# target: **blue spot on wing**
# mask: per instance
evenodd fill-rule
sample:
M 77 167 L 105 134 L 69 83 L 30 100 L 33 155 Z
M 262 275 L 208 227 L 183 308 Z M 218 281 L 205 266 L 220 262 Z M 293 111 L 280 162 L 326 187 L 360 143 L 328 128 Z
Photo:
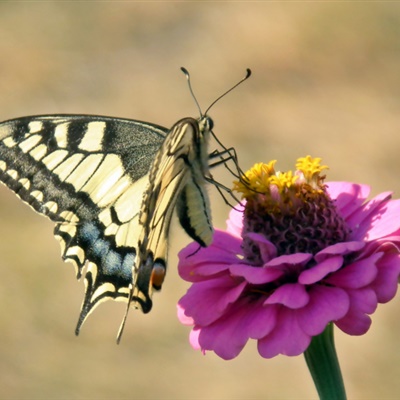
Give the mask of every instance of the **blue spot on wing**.
M 133 253 L 127 253 L 124 258 L 122 264 L 122 268 L 124 271 L 128 269 L 131 275 L 132 268 L 135 260 L 135 254 Z
M 102 231 L 94 222 L 85 222 L 81 227 L 78 236 L 79 241 L 86 250 L 88 258 L 94 260 L 100 269 L 100 272 L 105 275 L 123 278 L 123 279 L 132 280 L 132 269 L 135 258 L 135 254 L 134 249 L 122 248 L 117 248 L 110 240 L 104 238 Z
M 100 231 L 93 222 L 86 222 L 81 226 L 79 234 L 82 240 L 89 244 L 89 243 L 93 243 L 100 235 Z
M 106 256 L 102 260 L 102 266 L 105 273 L 109 275 L 113 275 L 118 274 L 119 276 L 119 273 L 122 268 L 122 263 L 121 256 L 113 250 L 109 249 Z

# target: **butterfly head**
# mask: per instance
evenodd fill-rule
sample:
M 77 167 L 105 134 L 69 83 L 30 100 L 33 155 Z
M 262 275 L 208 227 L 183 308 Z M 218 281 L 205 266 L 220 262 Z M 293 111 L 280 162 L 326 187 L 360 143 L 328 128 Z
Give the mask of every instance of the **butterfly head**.
M 214 126 L 214 122 L 213 121 L 209 116 L 205 115 L 202 115 L 198 120 L 199 129 L 202 134 L 208 133 L 212 130 Z

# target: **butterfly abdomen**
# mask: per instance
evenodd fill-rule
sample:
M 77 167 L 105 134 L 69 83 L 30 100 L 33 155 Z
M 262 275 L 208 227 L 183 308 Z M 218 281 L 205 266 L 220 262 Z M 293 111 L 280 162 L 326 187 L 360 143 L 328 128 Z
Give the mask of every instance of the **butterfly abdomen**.
M 203 183 L 199 183 L 191 179 L 184 187 L 178 199 L 176 208 L 179 220 L 181 225 L 190 237 L 199 243 L 201 246 L 206 247 L 212 242 L 213 230 L 211 219 L 211 213 L 209 205 L 209 198 Z

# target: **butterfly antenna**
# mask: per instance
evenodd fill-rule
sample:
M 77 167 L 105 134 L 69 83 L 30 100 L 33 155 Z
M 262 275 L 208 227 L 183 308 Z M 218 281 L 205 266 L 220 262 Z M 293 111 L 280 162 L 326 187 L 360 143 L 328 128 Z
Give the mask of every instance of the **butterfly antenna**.
M 195 96 L 191 85 L 191 81 L 189 72 L 183 67 L 181 67 L 181 70 L 184 74 L 188 82 L 189 89 L 192 96 L 198 108 L 200 115 L 203 116 L 201 109 L 201 108 L 198 101 L 197 100 L 196 96 Z
M 229 89 L 212 102 L 210 106 L 209 106 L 204 114 L 205 115 L 207 115 L 208 111 L 222 98 L 233 90 L 238 86 L 245 81 L 250 77 L 252 73 L 250 69 L 248 67 L 246 70 L 246 74 L 242 79 Z

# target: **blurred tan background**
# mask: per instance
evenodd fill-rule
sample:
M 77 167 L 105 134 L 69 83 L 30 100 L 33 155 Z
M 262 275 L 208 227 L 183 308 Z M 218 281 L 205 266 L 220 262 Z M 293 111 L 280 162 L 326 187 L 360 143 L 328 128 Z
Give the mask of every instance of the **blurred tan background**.
M 66 113 L 101 114 L 149 121 L 168 127 L 181 118 L 198 114 L 179 67 L 184 66 L 191 72 L 194 89 L 203 110 L 220 94 L 243 76 L 246 66 L 253 69 L 253 77 L 216 105 L 211 112 L 219 139 L 237 148 L 243 169 L 247 169 L 255 162 L 277 159 L 281 170 L 292 168 L 298 156 L 320 156 L 329 167 L 328 179 L 361 182 L 372 185 L 373 194 L 388 190 L 400 193 L 400 5 L 392 3 L 242 2 L 135 3 L 123 2 L 0 2 L 0 120 L 33 114 Z M 188 342 L 189 329 L 180 325 L 176 317 L 176 303 L 188 286 L 176 276 L 176 252 L 189 241 L 178 226 L 173 226 L 168 274 L 162 293 L 154 295 L 154 310 L 148 315 L 131 312 L 121 345 L 115 345 L 115 336 L 124 311 L 123 304 L 109 302 L 99 307 L 86 323 L 78 339 L 73 335 L 83 295 L 83 282 L 76 282 L 72 265 L 61 262 L 59 246 L 52 236 L 52 224 L 21 203 L 4 186 L 0 189 L 0 399 L 309 399 L 317 396 L 302 357 L 265 360 L 259 357 L 254 343 L 250 343 L 237 359 L 226 362 L 209 353 L 205 356 L 192 350 Z M 398 398 L 400 391 L 400 300 L 396 299 L 375 312 L 371 330 L 363 337 L 349 337 L 336 330 L 337 346 L 350 399 Z M 224 228 L 228 210 L 215 190 L 211 190 L 215 226 Z M 222 174 L 222 179 L 228 186 L 232 177 Z

